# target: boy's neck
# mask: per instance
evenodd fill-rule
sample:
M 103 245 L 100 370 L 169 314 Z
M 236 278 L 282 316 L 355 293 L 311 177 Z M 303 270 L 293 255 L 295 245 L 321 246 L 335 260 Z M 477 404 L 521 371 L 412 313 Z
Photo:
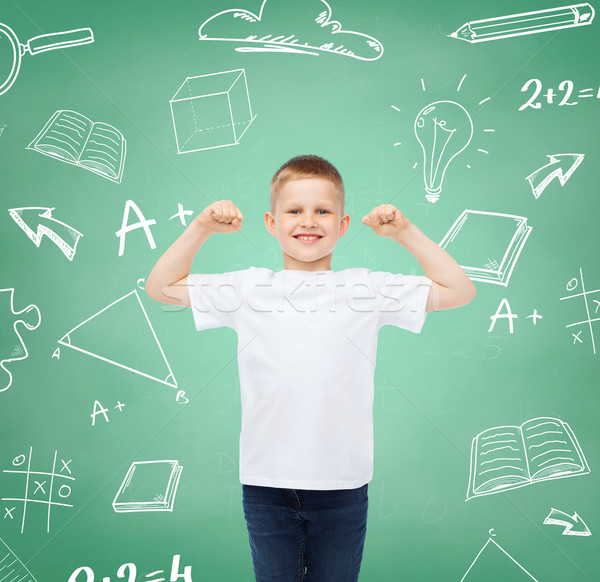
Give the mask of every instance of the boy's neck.
M 283 270 L 287 271 L 291 270 L 296 271 L 331 271 L 331 254 L 327 256 L 311 262 L 303 261 L 299 260 L 284 253 L 283 258 L 284 265 Z

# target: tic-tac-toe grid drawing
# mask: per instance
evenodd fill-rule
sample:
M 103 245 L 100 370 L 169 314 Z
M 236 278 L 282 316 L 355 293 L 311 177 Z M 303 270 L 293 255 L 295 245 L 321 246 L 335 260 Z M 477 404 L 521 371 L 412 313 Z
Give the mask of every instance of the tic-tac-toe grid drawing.
M 574 277 L 567 283 L 566 289 L 573 294 L 560 298 L 561 301 L 574 300 L 577 306 L 577 310 L 585 319 L 570 323 L 565 326 L 571 330 L 574 345 L 575 344 L 584 344 L 587 340 L 589 331 L 589 339 L 591 343 L 593 354 L 596 354 L 594 331 L 594 323 L 600 321 L 600 289 L 586 290 L 582 268 L 579 268 L 579 278 Z
M 39 516 L 40 508 L 44 513 L 47 534 L 50 531 L 52 508 L 72 508 L 73 504 L 67 503 L 72 492 L 72 482 L 76 479 L 71 475 L 70 459 L 66 460 L 58 456 L 58 452 L 54 450 L 54 456 L 50 471 L 38 470 L 32 470 L 33 447 L 29 447 L 29 454 L 18 454 L 12 461 L 10 469 L 4 469 L 5 477 L 2 490 L 15 490 L 22 493 L 22 497 L 1 497 L 4 504 L 4 512 L 3 519 L 13 520 L 18 518 L 19 508 L 22 508 L 21 525 L 21 533 L 23 533 L 27 519 Z

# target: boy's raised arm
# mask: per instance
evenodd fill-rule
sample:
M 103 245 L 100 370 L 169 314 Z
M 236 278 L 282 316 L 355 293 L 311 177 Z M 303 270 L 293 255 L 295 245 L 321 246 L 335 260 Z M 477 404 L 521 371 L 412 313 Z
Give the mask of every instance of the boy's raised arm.
M 426 276 L 433 281 L 429 294 L 426 307 L 426 311 L 437 311 L 461 306 L 471 301 L 476 293 L 475 286 L 457 262 L 443 249 L 424 234 L 396 208 L 388 203 L 375 208 L 362 219 L 363 223 L 372 227 L 377 235 L 393 238 L 408 250 L 417 260 L 423 268 Z
M 198 215 L 180 236 L 164 253 L 156 263 L 146 281 L 145 289 L 152 299 L 164 303 L 181 306 L 190 307 L 190 303 L 187 285 L 187 280 L 194 257 L 200 248 L 213 233 L 232 233 L 241 229 L 242 225 L 243 215 L 231 201 L 224 200 L 210 204 Z

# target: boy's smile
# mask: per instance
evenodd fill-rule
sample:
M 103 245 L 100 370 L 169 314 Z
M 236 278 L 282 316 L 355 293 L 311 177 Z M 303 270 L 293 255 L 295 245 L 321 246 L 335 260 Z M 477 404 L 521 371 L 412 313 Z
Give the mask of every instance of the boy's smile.
M 320 178 L 306 178 L 298 180 L 291 180 L 282 187 L 277 196 L 274 215 L 267 211 L 265 215 L 265 223 L 268 231 L 279 240 L 284 260 L 284 269 L 293 270 L 331 270 L 331 256 L 336 243 L 348 229 L 350 216 L 342 213 L 340 198 L 337 186 L 328 180 Z
M 293 238 L 295 238 L 305 244 L 311 244 L 323 237 L 319 235 L 306 235 L 300 234 L 302 235 L 297 235 Z

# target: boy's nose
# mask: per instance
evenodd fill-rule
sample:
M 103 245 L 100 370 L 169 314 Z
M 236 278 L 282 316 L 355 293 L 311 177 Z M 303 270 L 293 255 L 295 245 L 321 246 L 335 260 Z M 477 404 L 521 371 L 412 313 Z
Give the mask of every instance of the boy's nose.
M 316 223 L 316 217 L 313 215 L 309 213 L 305 213 L 302 222 L 303 225 L 315 225 Z

